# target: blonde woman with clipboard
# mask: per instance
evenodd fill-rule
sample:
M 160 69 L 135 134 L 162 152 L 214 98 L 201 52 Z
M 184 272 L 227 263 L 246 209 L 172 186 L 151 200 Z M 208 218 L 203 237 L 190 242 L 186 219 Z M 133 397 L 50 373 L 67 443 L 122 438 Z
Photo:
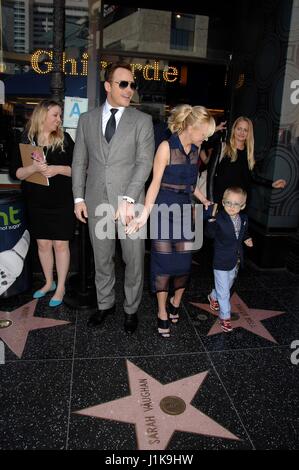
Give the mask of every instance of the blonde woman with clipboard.
M 49 307 L 56 307 L 62 304 L 65 288 L 65 282 L 69 267 L 70 258 L 69 241 L 73 237 L 75 227 L 74 208 L 71 181 L 71 167 L 74 143 L 69 135 L 63 132 L 61 125 L 61 118 L 62 108 L 58 102 L 51 100 L 43 100 L 35 108 L 22 138 L 22 143 L 43 148 L 44 159 L 39 157 L 38 152 L 32 152 L 32 165 L 23 166 L 19 148 L 16 146 L 10 166 L 10 175 L 15 179 L 21 180 L 27 206 L 31 236 L 37 240 L 39 258 L 45 278 L 45 284 L 32 295 L 37 299 L 44 297 L 49 292 L 55 293 L 49 302 Z M 42 175 L 49 181 L 49 185 L 34 183 L 38 174 Z M 54 262 L 55 260 L 58 283 L 54 282 L 53 276 Z

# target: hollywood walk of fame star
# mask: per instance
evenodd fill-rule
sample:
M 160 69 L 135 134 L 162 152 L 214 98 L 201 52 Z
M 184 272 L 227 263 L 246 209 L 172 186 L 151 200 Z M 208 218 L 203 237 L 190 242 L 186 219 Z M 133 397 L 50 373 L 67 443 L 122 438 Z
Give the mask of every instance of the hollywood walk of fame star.
M 233 329 L 238 328 L 243 328 L 254 334 L 264 338 L 272 342 L 278 343 L 260 321 L 283 314 L 283 311 L 278 311 L 258 309 L 249 308 L 241 298 L 235 293 L 230 298 L 232 314 L 237 312 L 237 317 L 234 321 L 234 316 L 232 315 L 232 323 Z M 208 333 L 208 336 L 214 335 L 219 333 L 223 333 L 219 321 L 217 320 Z M 209 304 L 190 302 L 193 305 L 214 315 L 215 317 L 215 313 L 210 309 Z
M 38 300 L 33 300 L 10 312 L 6 312 L 0 311 L 0 324 L 3 326 L 0 329 L 0 337 L 13 352 L 21 359 L 23 353 L 29 332 L 33 330 L 53 327 L 70 323 L 71 322 L 40 317 L 35 317 L 34 313 Z
M 193 406 L 191 402 L 208 373 L 207 371 L 164 385 L 135 365 L 127 360 L 127 366 L 131 395 L 102 404 L 90 407 L 74 412 L 78 414 L 135 424 L 137 437 L 138 449 L 145 450 L 164 450 L 175 431 L 187 432 L 230 439 L 239 440 L 236 436 Z

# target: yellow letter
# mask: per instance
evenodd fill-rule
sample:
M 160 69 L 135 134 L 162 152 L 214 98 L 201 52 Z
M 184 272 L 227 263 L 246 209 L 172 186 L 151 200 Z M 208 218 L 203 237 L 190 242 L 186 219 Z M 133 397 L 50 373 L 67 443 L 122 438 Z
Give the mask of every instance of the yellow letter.
M 85 76 L 88 75 L 88 53 L 84 52 L 82 55 L 82 61 L 81 59 L 82 65 L 82 71 L 81 75 Z
M 178 76 L 178 69 L 176 67 L 170 66 L 169 65 L 167 72 L 165 69 L 163 73 L 163 78 L 164 78 L 166 82 L 175 82 L 177 80 Z M 170 80 L 169 76 L 169 75 L 175 77 L 171 79 Z M 172 72 L 169 70 L 172 69 Z
M 142 64 L 134 63 L 132 63 L 130 64 L 132 72 L 134 79 L 136 79 L 135 72 L 136 68 L 138 70 L 142 70 L 143 68 Z
M 149 64 L 147 64 L 146 66 L 145 64 L 143 71 L 143 75 L 146 80 L 153 80 L 153 77 L 149 77 L 149 69 L 154 69 L 154 66 L 153 66 Z
M 33 70 L 39 74 L 46 74 L 53 70 L 53 64 L 52 62 L 53 58 L 53 53 L 52 51 L 38 50 L 33 54 L 32 53 L 31 62 L 31 63 Z M 48 55 L 51 60 L 51 62 L 49 62 L 45 61 L 44 64 L 48 66 L 46 70 L 42 70 L 39 66 L 39 57 L 44 55 Z
M 77 70 L 77 64 L 75 58 L 67 59 L 66 58 L 65 52 L 63 52 L 62 63 L 62 68 L 64 73 L 67 74 L 65 70 L 65 65 L 68 63 L 72 64 L 71 65 L 71 70 L 70 75 L 78 75 Z

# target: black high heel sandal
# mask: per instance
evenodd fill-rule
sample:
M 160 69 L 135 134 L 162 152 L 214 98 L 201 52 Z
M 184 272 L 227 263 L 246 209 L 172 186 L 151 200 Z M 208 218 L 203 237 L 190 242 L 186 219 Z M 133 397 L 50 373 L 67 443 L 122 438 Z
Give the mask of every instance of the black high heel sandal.
M 172 324 L 174 324 L 178 323 L 179 317 L 179 311 L 180 307 L 176 307 L 172 304 L 171 300 L 173 300 L 173 298 L 172 297 L 169 301 L 169 305 L 168 309 L 169 313 L 169 318 Z
M 165 338 L 169 338 L 170 336 L 170 323 L 168 319 L 167 320 L 163 320 L 158 317 L 158 332 L 161 337 Z M 167 330 L 169 331 L 164 331 Z

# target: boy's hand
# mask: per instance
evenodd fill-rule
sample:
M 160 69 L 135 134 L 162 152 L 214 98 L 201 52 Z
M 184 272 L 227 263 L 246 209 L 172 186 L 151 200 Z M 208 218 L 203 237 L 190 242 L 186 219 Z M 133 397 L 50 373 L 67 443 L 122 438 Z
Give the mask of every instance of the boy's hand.
M 253 247 L 253 243 L 252 238 L 249 238 L 247 239 L 243 242 L 247 245 L 245 246 L 252 247 Z
M 206 198 L 205 198 L 201 201 L 205 208 L 205 210 L 207 210 L 209 206 L 213 204 L 213 202 L 212 202 Z

